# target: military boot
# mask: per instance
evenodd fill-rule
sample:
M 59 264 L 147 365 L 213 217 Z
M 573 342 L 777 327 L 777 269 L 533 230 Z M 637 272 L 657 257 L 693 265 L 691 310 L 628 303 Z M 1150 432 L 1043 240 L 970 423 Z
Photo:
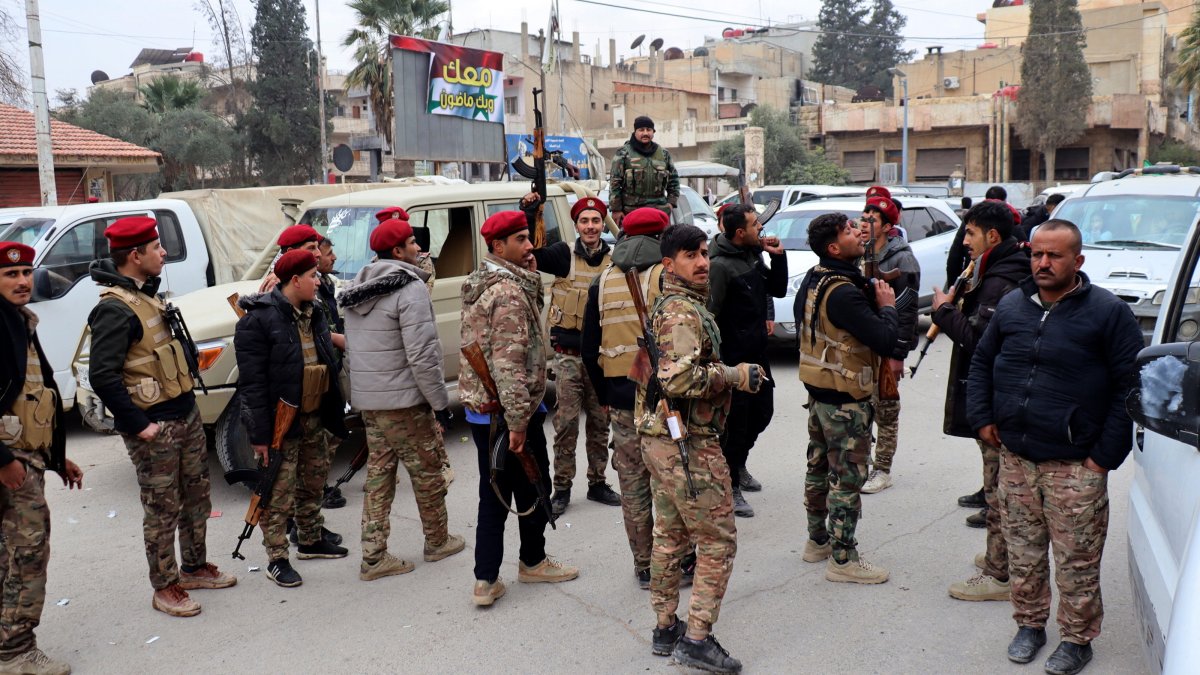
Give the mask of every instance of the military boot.
M 465 549 L 465 539 L 458 535 L 448 535 L 446 541 L 441 545 L 436 547 L 432 547 L 426 544 L 424 548 L 424 560 L 427 562 L 436 562 L 451 556 L 460 552 Z
M 762 490 L 762 486 L 761 482 L 754 478 L 744 466 L 740 472 L 739 481 L 739 485 L 742 490 L 748 492 L 757 492 Z
M 327 509 L 336 509 L 346 507 L 347 501 L 339 488 L 332 488 L 327 485 L 324 489 L 324 496 L 322 508 Z
M 154 592 L 152 600 L 152 608 L 172 616 L 181 617 L 189 617 L 197 615 L 201 612 L 201 606 L 195 600 L 191 599 L 187 592 L 176 583 Z
M 385 552 L 382 558 L 374 563 L 369 563 L 364 560 L 360 565 L 360 579 L 364 581 L 372 581 L 388 576 L 404 574 L 413 571 L 414 566 L 411 562 L 403 560 Z
M 755 512 L 753 507 L 746 502 L 739 486 L 733 486 L 733 509 L 735 516 L 744 518 L 755 517 Z
M 518 581 L 524 583 L 557 583 L 572 580 L 578 577 L 579 573 L 578 567 L 563 564 L 548 555 L 541 562 L 533 566 L 528 566 L 519 561 Z
M 485 580 L 478 580 L 475 582 L 472 599 L 475 606 L 489 606 L 506 593 L 506 587 L 502 580 L 498 577 L 495 581 L 490 583 Z
M 569 489 L 562 489 L 556 488 L 550 501 L 551 510 L 554 516 L 561 516 L 566 510 L 570 501 L 570 493 Z
M 38 675 L 68 675 L 72 672 L 69 664 L 52 659 L 36 647 L 8 659 L 0 659 L 0 673 L 7 674 Z
M 620 495 L 615 492 L 608 483 L 599 483 L 589 486 L 586 497 L 589 500 L 594 501 L 611 506 L 621 506 L 621 500 Z
M 672 654 L 673 660 L 677 663 L 692 668 L 714 673 L 729 674 L 735 674 L 741 671 L 742 665 L 739 660 L 730 656 L 728 652 L 720 645 L 714 636 L 710 635 L 702 641 L 694 641 L 684 636 L 676 644 Z
M 1063 641 L 1045 663 L 1044 670 L 1050 675 L 1073 675 L 1080 672 L 1092 659 L 1093 653 L 1090 644 L 1082 645 Z
M 1008 647 L 1007 654 L 1010 661 L 1022 664 L 1032 662 L 1040 648 L 1045 645 L 1047 639 L 1044 628 L 1020 627 Z
M 207 563 L 193 570 L 181 569 L 179 587 L 185 590 L 204 589 L 218 589 L 231 587 L 237 584 L 237 578 L 232 575 L 221 572 L 213 563 Z
M 335 546 L 341 545 L 343 537 L 339 534 L 322 527 L 321 532 L 322 538 Z M 289 540 L 293 545 L 298 545 L 298 539 L 297 528 L 294 519 L 289 518 L 287 522 L 287 529 Z
M 890 572 L 879 566 L 875 565 L 860 557 L 855 560 L 850 560 L 843 564 L 839 564 L 832 557 L 828 560 L 825 577 L 827 581 L 866 584 L 879 584 L 888 581 Z
M 986 502 L 983 488 L 980 488 L 977 492 L 959 497 L 957 502 L 960 507 L 969 508 L 982 508 L 986 507 Z
M 824 544 L 819 544 L 811 539 L 807 539 L 802 557 L 805 562 L 814 563 L 823 561 L 829 558 L 832 554 L 832 548 L 831 543 L 828 539 Z
M 659 656 L 670 656 L 679 640 L 686 631 L 687 624 L 681 620 L 676 616 L 672 625 L 664 628 L 656 627 L 652 632 L 652 654 Z
M 985 507 L 977 513 L 967 517 L 965 521 L 969 527 L 981 529 L 987 527 L 988 508 Z

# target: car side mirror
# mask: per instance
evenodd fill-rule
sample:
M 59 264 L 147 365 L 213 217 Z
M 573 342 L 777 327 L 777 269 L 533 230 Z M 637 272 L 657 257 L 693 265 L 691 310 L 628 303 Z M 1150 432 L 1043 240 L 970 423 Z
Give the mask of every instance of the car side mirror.
M 1126 401 L 1127 412 L 1136 423 L 1158 434 L 1200 449 L 1200 342 L 1155 345 L 1142 350 L 1137 357 L 1134 376 L 1135 380 Z

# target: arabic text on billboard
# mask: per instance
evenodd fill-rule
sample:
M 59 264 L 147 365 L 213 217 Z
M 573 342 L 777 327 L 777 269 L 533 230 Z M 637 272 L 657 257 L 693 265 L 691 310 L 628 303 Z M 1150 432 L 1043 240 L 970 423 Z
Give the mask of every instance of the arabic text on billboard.
M 455 116 L 488 122 L 503 123 L 503 93 L 504 81 L 502 53 L 474 49 L 404 36 L 392 36 L 392 46 L 399 49 L 430 53 L 429 85 L 426 109 L 430 114 Z

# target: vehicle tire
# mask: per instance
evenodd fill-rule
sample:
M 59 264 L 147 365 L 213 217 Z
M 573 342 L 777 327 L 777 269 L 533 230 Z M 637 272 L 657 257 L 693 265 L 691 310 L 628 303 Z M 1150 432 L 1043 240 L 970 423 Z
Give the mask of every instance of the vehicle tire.
M 240 393 L 235 393 L 217 420 L 215 428 L 215 444 L 218 457 L 223 469 L 227 472 L 237 469 L 257 469 L 258 463 L 250 444 L 247 432 L 241 418 Z

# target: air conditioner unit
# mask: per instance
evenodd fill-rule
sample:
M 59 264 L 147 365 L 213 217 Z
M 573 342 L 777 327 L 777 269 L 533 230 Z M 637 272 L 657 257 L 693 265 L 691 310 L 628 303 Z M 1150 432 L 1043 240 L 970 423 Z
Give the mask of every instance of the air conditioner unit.
M 943 77 L 942 84 L 944 89 L 958 89 L 960 85 L 958 77 L 952 76 L 950 77 Z
M 898 163 L 890 162 L 892 163 L 883 163 L 879 165 L 879 180 L 882 185 L 893 185 L 898 183 Z

